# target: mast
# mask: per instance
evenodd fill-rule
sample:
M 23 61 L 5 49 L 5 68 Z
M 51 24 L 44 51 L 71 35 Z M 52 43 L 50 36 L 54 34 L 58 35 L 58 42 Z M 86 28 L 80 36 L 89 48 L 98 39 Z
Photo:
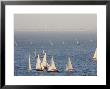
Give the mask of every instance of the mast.
M 29 70 L 32 70 L 31 66 L 30 55 L 29 53 Z
M 41 69 L 41 62 L 39 54 L 38 55 L 36 65 L 36 69 Z

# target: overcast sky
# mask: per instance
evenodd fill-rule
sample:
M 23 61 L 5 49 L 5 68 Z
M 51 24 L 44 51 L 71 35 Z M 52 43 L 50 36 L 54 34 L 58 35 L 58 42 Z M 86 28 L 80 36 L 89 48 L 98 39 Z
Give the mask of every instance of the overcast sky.
M 97 15 L 95 14 L 15 14 L 14 17 L 14 25 L 15 31 L 60 31 L 58 30 L 63 31 L 96 31 L 97 27 Z

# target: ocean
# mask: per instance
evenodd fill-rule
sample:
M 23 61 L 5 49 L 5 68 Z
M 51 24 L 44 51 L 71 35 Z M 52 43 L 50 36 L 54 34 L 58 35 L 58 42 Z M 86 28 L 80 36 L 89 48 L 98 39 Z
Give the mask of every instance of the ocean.
M 15 31 L 14 34 L 14 72 L 14 76 L 97 76 L 97 62 L 93 60 L 93 58 L 92 57 L 97 47 L 97 32 L 74 31 L 63 31 L 65 32 L 57 31 Z M 43 54 L 42 55 L 43 49 L 47 54 L 47 60 L 49 64 L 52 56 L 53 56 L 55 63 L 56 66 L 59 71 L 60 72 L 54 72 L 40 71 L 35 71 L 36 59 L 36 58 L 39 53 L 41 58 Z M 73 71 L 71 72 L 67 72 L 65 71 L 67 60 L 68 62 L 68 57 L 70 57 L 73 67 Z M 30 72 L 28 69 L 28 65 L 29 55 L 30 53 L 32 69 Z

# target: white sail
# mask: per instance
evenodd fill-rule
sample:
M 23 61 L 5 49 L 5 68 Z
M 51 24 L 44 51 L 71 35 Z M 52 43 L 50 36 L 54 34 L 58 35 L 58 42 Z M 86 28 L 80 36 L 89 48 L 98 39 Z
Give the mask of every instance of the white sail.
M 76 43 L 78 46 L 80 44 L 78 40 Z
M 93 56 L 93 59 L 96 60 L 97 60 L 97 47 Z
M 38 55 L 36 65 L 36 69 L 41 69 L 41 62 L 39 54 Z
M 42 63 L 41 64 L 41 69 L 44 70 L 44 67 Z
M 68 63 L 66 65 L 66 71 L 73 70 L 73 67 L 69 56 L 68 61 Z
M 68 69 L 73 69 L 72 64 L 69 56 L 68 61 Z
M 45 52 L 42 63 L 44 67 L 47 67 L 47 62 L 46 57 L 47 57 Z
M 66 63 L 66 71 L 68 71 L 68 67 Z
M 31 66 L 30 55 L 29 56 L 29 70 L 32 70 Z
M 53 57 L 52 55 L 51 61 L 51 65 L 52 69 L 56 69 L 55 63 L 54 62 Z
M 63 46 L 65 44 L 63 40 L 62 42 Z
M 48 71 L 53 71 L 57 70 L 54 62 L 53 57 L 51 59 L 51 63 L 52 64 L 48 65 Z

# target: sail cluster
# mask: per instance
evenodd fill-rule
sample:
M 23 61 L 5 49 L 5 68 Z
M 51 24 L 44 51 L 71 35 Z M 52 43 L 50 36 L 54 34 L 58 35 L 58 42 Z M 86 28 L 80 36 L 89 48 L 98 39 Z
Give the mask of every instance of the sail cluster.
M 36 69 L 37 71 L 41 71 L 46 70 L 50 72 L 54 72 L 58 71 L 58 70 L 55 64 L 53 56 L 51 58 L 50 65 L 47 61 L 47 56 L 46 51 L 45 53 L 43 49 L 43 56 L 42 61 L 39 54 L 37 55 L 36 62 Z M 68 61 L 67 62 L 65 71 L 73 71 L 73 67 L 70 57 L 68 57 Z M 97 59 L 97 47 L 95 51 L 95 52 L 92 58 L 96 61 Z M 30 55 L 29 56 L 29 66 L 28 70 L 32 70 L 31 66 Z

